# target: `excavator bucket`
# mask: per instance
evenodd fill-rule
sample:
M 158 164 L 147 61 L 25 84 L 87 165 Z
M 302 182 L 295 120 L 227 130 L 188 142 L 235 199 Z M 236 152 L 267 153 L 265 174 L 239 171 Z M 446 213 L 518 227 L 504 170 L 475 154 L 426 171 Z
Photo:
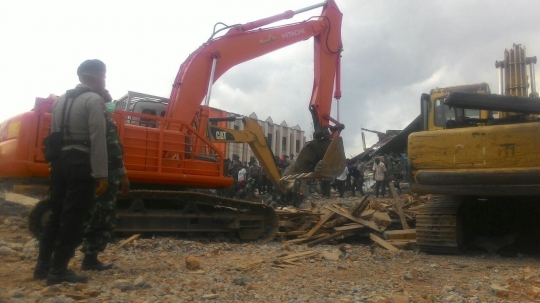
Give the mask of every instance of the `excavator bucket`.
M 335 137 L 332 139 L 317 139 L 309 142 L 303 147 L 294 164 L 289 166 L 285 171 L 282 180 L 286 180 L 307 178 L 311 179 L 320 178 L 333 178 L 342 174 L 346 165 L 346 160 L 344 150 L 343 141 L 341 137 Z

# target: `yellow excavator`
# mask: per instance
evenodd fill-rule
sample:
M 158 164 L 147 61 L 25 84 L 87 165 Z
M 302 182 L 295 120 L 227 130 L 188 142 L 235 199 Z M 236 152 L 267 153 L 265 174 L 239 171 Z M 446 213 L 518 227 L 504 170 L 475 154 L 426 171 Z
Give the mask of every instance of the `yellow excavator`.
M 208 136 L 212 142 L 221 143 L 247 143 L 255 155 L 261 166 L 265 171 L 268 178 L 277 192 L 282 195 L 283 202 L 289 204 L 297 204 L 301 198 L 295 195 L 295 185 L 297 180 L 304 180 L 336 177 L 342 173 L 346 164 L 346 159 L 343 146 L 343 142 L 341 137 L 336 137 L 330 140 L 324 138 L 316 139 L 307 143 L 302 149 L 295 163 L 287 168 L 282 177 L 275 162 L 275 157 L 259 124 L 254 119 L 247 117 L 224 117 L 222 118 L 209 118 L 209 122 L 229 121 L 233 121 L 241 119 L 243 124 L 243 130 L 236 130 L 213 125 L 209 125 L 208 130 Z
M 483 248 L 491 253 L 512 245 L 519 251 L 538 251 L 540 206 L 540 107 L 540 101 L 534 85 L 534 66 L 537 57 L 527 58 L 521 45 L 514 45 L 513 49 L 505 52 L 505 61 L 497 62 L 496 66 L 501 69 L 501 95 L 491 94 L 489 86 L 485 83 L 432 90 L 430 94 L 423 94 L 421 98 L 421 122 L 423 131 L 412 133 L 408 139 L 408 151 L 410 190 L 417 194 L 435 194 L 434 198 L 418 211 L 416 226 L 419 249 L 430 253 L 458 253 L 468 248 Z M 527 80 L 526 64 L 530 69 L 530 87 Z

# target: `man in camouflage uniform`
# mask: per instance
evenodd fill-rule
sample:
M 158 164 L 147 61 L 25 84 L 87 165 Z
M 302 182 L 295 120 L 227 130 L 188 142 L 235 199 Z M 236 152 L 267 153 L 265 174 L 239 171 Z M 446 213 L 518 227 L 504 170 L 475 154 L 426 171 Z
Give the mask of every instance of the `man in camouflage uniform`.
M 99 252 L 103 252 L 111 238 L 114 229 L 116 225 L 116 195 L 121 187 L 123 195 L 127 195 L 129 191 L 129 182 L 123 160 L 123 149 L 117 131 L 116 125 L 113 119 L 108 115 L 114 111 L 112 100 L 107 90 L 103 95 L 105 103 L 106 131 L 106 137 L 108 160 L 108 188 L 103 194 L 96 196 L 96 204 L 90 219 L 86 224 L 83 236 L 84 241 L 82 251 L 86 254 L 82 263 L 82 270 L 96 270 L 101 271 L 113 268 L 113 264 L 104 264 L 98 260 L 97 256 Z

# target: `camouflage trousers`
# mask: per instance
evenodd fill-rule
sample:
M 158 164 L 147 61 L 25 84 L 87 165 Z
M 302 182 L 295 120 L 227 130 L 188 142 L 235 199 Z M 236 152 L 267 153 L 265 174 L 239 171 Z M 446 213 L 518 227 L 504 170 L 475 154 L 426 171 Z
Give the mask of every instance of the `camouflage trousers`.
M 85 225 L 83 236 L 83 241 L 84 239 L 82 250 L 85 254 L 96 254 L 104 251 L 112 236 L 112 232 L 116 226 L 116 195 L 119 190 L 120 177 L 108 177 L 108 188 L 104 193 L 96 197 L 96 203 L 94 209 L 92 210 L 90 220 Z

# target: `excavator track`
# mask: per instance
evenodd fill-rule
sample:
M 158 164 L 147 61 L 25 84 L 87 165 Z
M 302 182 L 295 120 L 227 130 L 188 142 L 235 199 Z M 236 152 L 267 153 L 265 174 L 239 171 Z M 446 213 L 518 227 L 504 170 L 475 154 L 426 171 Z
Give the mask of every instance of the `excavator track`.
M 233 235 L 241 241 L 257 241 L 265 243 L 273 240 L 278 230 L 278 217 L 272 207 L 261 203 L 232 199 L 194 191 L 131 190 L 128 197 L 117 196 L 117 225 L 114 232 L 123 233 L 181 233 L 197 237 L 201 235 L 204 239 L 207 235 Z M 50 208 L 48 199 L 38 203 L 31 212 L 29 218 L 30 231 L 39 239 Z
M 426 203 L 423 207 L 419 209 L 416 219 L 416 225 L 417 245 L 422 252 L 438 254 L 458 254 L 462 248 L 463 238 L 462 228 L 458 211 L 462 203 L 461 199 L 457 197 L 447 196 L 434 197 L 434 201 Z
M 273 240 L 279 228 L 277 215 L 272 207 L 264 204 L 222 197 L 194 191 L 165 191 L 143 190 L 131 190 L 129 197 L 131 204 L 131 209 L 117 208 L 117 226 L 114 230 L 118 232 L 196 233 L 236 233 L 241 240 L 254 240 L 265 242 Z M 144 201 L 145 210 L 134 212 L 132 207 L 141 201 Z M 151 205 L 157 202 L 162 206 L 153 210 Z M 163 207 L 164 201 L 167 207 Z

